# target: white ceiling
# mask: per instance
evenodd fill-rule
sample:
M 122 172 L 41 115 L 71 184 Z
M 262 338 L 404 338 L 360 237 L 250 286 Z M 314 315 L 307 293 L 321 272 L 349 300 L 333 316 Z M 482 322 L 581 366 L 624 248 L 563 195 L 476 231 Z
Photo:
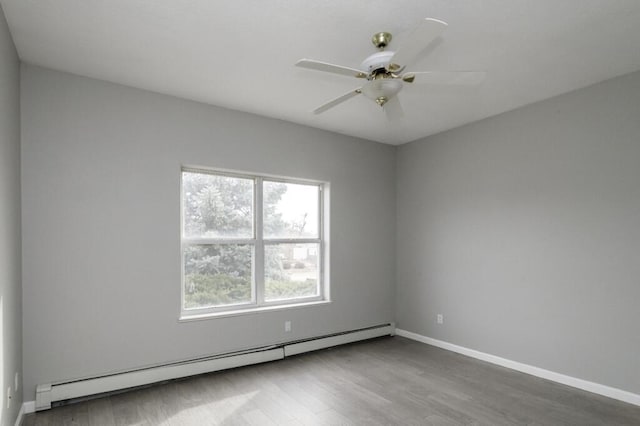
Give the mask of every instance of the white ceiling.
M 640 0 L 325 0 L 321 1 L 273 0 L 214 1 L 207 0 L 1 0 L 20 58 L 28 63 L 74 73 L 386 143 L 400 144 L 640 69 Z M 315 107 L 360 85 L 360 80 L 293 67 L 299 58 L 309 58 L 357 68 L 362 60 L 376 50 L 369 40 L 374 32 L 389 31 L 394 35 L 390 50 L 425 16 L 445 20 L 450 26 L 413 66 L 410 70 L 480 70 L 488 72 L 484 84 L 474 88 L 423 86 L 406 87 L 399 95 L 406 114 L 402 121 L 389 122 L 380 108 L 364 96 L 357 97 L 318 116 L 310 113 Z

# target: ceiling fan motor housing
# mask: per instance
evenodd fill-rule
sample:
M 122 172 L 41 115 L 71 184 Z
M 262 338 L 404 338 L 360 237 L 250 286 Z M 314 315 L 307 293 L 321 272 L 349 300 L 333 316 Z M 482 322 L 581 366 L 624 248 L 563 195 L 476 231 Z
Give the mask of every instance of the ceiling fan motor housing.
M 369 74 L 374 73 L 379 70 L 386 72 L 386 67 L 389 63 L 394 54 L 394 51 L 380 51 L 382 52 L 377 52 L 369 56 L 361 63 L 360 68 L 363 71 Z

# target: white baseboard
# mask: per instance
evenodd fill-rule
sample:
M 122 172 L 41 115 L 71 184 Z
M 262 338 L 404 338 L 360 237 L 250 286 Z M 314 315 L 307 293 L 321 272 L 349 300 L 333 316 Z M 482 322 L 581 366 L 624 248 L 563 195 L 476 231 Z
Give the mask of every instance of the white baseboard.
M 23 403 L 24 414 L 30 414 L 35 412 L 35 401 L 28 401 Z
M 22 404 L 20 409 L 16 418 L 15 424 L 13 425 L 17 426 L 21 426 L 24 412 L 24 404 Z
M 24 415 L 29 414 L 35 412 L 35 401 L 28 401 L 30 402 L 25 402 L 22 404 L 15 422 L 15 426 L 20 426 L 22 425 L 23 417 Z
M 566 385 L 586 391 L 639 406 L 640 406 L 640 395 L 619 389 L 596 383 L 558 373 L 515 361 L 471 349 L 404 330 L 396 328 L 396 335 L 404 337 L 454 352 L 524 373 Z

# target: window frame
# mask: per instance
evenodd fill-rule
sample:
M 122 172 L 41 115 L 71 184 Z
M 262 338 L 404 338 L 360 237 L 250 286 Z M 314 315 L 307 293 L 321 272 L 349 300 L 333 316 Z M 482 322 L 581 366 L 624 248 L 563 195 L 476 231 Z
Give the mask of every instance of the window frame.
M 201 167 L 182 166 L 180 170 L 180 259 L 181 267 L 179 320 L 204 319 L 214 317 L 247 314 L 268 310 L 292 308 L 318 304 L 329 303 L 329 281 L 326 273 L 328 269 L 328 246 L 326 240 L 328 222 L 326 217 L 327 195 L 328 183 L 314 180 L 267 175 Z M 183 177 L 186 172 L 253 180 L 253 203 L 252 238 L 229 238 L 185 237 L 185 199 Z M 185 309 L 185 248 L 194 245 L 221 245 L 224 244 L 246 244 L 252 246 L 251 301 L 221 306 L 214 306 Z M 318 238 L 265 238 L 263 228 L 264 210 L 263 201 L 264 181 L 313 186 L 318 187 Z M 318 244 L 318 294 L 313 296 L 300 297 L 267 301 L 265 297 L 266 284 L 264 263 L 266 246 L 280 244 Z

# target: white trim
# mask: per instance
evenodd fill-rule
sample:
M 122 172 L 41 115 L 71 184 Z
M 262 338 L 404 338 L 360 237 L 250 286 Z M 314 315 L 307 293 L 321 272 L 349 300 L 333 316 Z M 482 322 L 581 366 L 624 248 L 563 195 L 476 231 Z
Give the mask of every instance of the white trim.
M 393 325 L 386 325 L 379 327 L 372 328 L 331 336 L 289 344 L 284 346 L 284 356 L 286 357 L 312 351 L 364 340 L 391 335 L 393 334 Z
M 297 238 L 299 239 L 291 238 L 262 238 L 265 245 L 291 244 L 318 244 L 321 242 L 321 238 Z
M 16 426 L 21 426 L 22 422 L 22 418 L 24 413 L 24 408 L 25 410 L 24 404 L 22 404 L 19 411 L 14 424 Z
M 29 414 L 35 412 L 35 401 L 29 401 L 23 403 L 19 411 L 14 425 L 16 426 L 20 426 L 22 425 L 23 417 L 24 415 Z
M 288 304 L 272 305 L 261 306 L 249 309 L 241 309 L 217 312 L 209 313 L 201 313 L 189 315 L 185 315 L 179 318 L 177 322 L 184 322 L 204 320 L 215 318 L 247 315 L 256 314 L 263 312 L 282 310 L 293 309 L 306 308 L 319 305 L 327 305 L 331 303 L 331 300 L 313 300 L 306 302 L 297 302 Z
M 264 200 L 263 194 L 264 186 L 263 179 L 257 176 L 254 180 L 253 232 L 253 236 L 255 240 L 255 244 L 252 257 L 252 303 L 257 307 L 260 303 L 265 301 L 265 257 L 264 234 L 264 208 L 263 204 Z
M 24 410 L 24 414 L 30 414 L 35 412 L 35 401 L 26 401 L 28 402 L 24 402 L 23 406 Z
M 559 383 L 593 393 L 635 405 L 640 406 L 640 395 L 619 389 L 562 374 L 526 364 L 496 356 L 425 336 L 402 329 L 396 329 L 397 335 L 464 355 L 527 374 Z
M 227 238 L 229 239 L 221 238 L 193 237 L 184 237 L 182 241 L 183 245 L 187 246 L 194 245 L 255 245 L 256 240 L 252 238 Z

